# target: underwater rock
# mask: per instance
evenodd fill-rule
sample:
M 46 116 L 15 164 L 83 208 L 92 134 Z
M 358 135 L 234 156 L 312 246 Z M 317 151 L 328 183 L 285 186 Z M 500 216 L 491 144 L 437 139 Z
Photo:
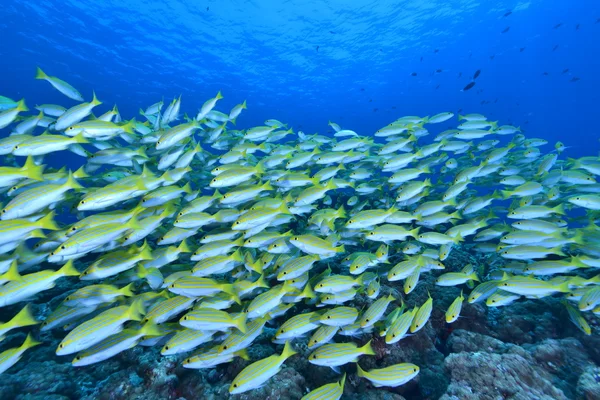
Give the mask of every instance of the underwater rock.
M 512 353 L 500 354 L 481 352 L 471 353 L 464 352 L 456 354 L 452 354 L 445 359 L 446 371 L 451 375 L 451 382 L 446 392 L 439 400 L 489 400 L 504 399 L 523 400 L 527 399 L 550 400 L 568 399 L 564 393 L 552 384 L 550 374 L 542 368 L 536 365 L 531 358 Z
M 580 377 L 577 383 L 576 394 L 576 400 L 594 400 L 600 398 L 600 369 L 596 366 L 589 366 L 585 371 Z

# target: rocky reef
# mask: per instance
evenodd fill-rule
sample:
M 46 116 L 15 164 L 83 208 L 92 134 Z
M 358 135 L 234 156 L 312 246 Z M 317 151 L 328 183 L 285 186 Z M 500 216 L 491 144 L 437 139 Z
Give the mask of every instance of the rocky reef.
M 585 400 L 600 399 L 600 340 L 596 335 L 586 336 L 571 323 L 559 301 L 551 297 L 541 300 L 522 300 L 509 306 L 496 309 L 479 304 L 465 304 L 460 318 L 451 325 L 445 323 L 444 312 L 461 289 L 435 287 L 433 274 L 426 277 L 405 300 L 408 306 L 426 301 L 428 290 L 434 299 L 434 310 L 427 326 L 415 334 L 389 346 L 379 336 L 335 337 L 339 341 L 355 341 L 362 345 L 371 338 L 376 356 L 360 356 L 359 363 L 364 370 L 379 368 L 403 362 L 413 363 L 422 368 L 417 378 L 398 388 L 375 388 L 369 381 L 357 377 L 354 363 L 342 367 L 348 374 L 342 399 L 403 400 L 481 400 L 570 399 Z M 25 353 L 22 360 L 0 376 L 0 400 L 133 399 L 148 400 L 211 399 L 299 399 L 311 389 L 339 380 L 340 376 L 330 369 L 309 364 L 307 338 L 294 341 L 294 347 L 299 355 L 289 359 L 279 373 L 261 388 L 231 397 L 227 389 L 232 380 L 249 362 L 236 357 L 232 363 L 205 370 L 184 369 L 181 365 L 187 354 L 161 356 L 160 346 L 148 347 L 138 346 L 104 362 L 78 368 L 71 366 L 71 357 L 57 357 L 53 352 L 64 333 L 56 331 L 35 333 L 46 345 L 37 347 Z M 33 301 L 33 308 L 37 317 L 41 319 L 76 287 L 63 283 Z M 251 360 L 257 360 L 281 351 L 281 346 L 271 343 L 278 321 L 265 329 L 248 351 Z M 446 262 L 447 270 L 458 270 L 468 262 L 489 264 L 489 260 L 477 258 L 467 251 L 456 250 Z M 18 346 L 25 338 L 25 332 L 17 330 L 7 336 L 3 345 L 10 347 Z M 389 285 L 382 287 L 382 293 L 391 293 L 399 297 L 403 288 Z M 364 296 L 357 296 L 352 305 L 360 309 L 370 301 Z M 18 306 L 8 309 L 9 314 L 18 311 Z

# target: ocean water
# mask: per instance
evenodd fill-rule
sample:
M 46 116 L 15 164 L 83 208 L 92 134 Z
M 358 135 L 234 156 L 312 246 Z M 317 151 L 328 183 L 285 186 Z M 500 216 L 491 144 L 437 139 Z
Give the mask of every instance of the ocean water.
M 88 176 L 76 177 L 82 187 L 26 216 L 47 216 L 55 208 L 59 234 L 91 214 L 131 211 L 151 189 L 124 197 L 121 201 L 89 211 L 77 208 L 84 196 L 109 184 L 102 174 L 112 170 L 140 176 L 142 163 L 158 177 L 171 168 L 156 168 L 164 152 L 153 150 L 160 134 L 196 115 L 205 101 L 223 93 L 214 109 L 228 114 L 237 104 L 248 103 L 234 124 L 228 121 L 222 137 L 232 140 L 227 147 L 215 148 L 209 137 L 215 126 L 203 125 L 181 149 L 191 151 L 196 140 L 202 148 L 184 178 L 160 186 L 191 184 L 191 193 L 176 193 L 172 212 L 146 237 L 155 260 L 165 247 L 160 240 L 193 197 L 214 194 L 210 172 L 233 146 L 265 141 L 239 138 L 271 118 L 284 122 L 295 134 L 265 147 L 269 150 L 306 143 L 298 133 L 321 135 L 323 153 L 341 140 L 330 121 L 382 146 L 386 139 L 375 133 L 403 116 L 413 116 L 414 126 L 439 113 L 453 113 L 452 118 L 424 126 L 429 130 L 410 153 L 436 142 L 433 137 L 462 123 L 457 116 L 476 112 L 499 124 L 519 127 L 524 140 L 538 139 L 548 142 L 528 160 L 527 149 L 536 148 L 509 135 L 496 135 L 496 148 L 515 144 L 500 166 L 516 172 L 473 177 L 469 190 L 456 197 L 453 219 L 425 225 L 413 221 L 392 223 L 402 227 L 441 234 L 464 223 L 478 223 L 477 232 L 493 228 L 503 234 L 478 242 L 471 234 L 456 242 L 447 258 L 440 255 L 440 244 L 407 236 L 401 240 L 372 242 L 363 237 L 388 217 L 355 233 L 344 224 L 361 210 L 352 203 L 352 195 L 364 209 L 412 212 L 424 201 L 439 201 L 461 171 L 486 164 L 487 149 L 476 149 L 482 138 L 467 139 L 471 150 L 449 155 L 459 160 L 457 169 L 430 160 L 432 186 L 413 202 L 395 201 L 398 187 L 387 182 L 392 172 L 381 170 L 386 157 L 366 166 L 373 176 L 355 181 L 349 175 L 364 164 L 350 161 L 335 177 L 351 182 L 354 188 L 341 185 L 312 202 L 315 209 L 292 213 L 294 221 L 267 222 L 269 232 L 315 235 L 341 247 L 317 262 L 308 276 L 313 279 L 331 266 L 334 274 L 352 276 L 343 258 L 358 252 L 375 253 L 381 243 L 389 245 L 389 265 L 379 259 L 369 271 L 380 275 L 381 295 L 367 298 L 368 283 L 357 282 L 358 294 L 348 303 L 361 317 L 377 298 L 394 297 L 385 315 L 406 302 L 409 311 L 433 298 L 433 310 L 425 328 L 395 344 L 386 344 L 376 330 L 336 336 L 335 343 L 372 344 L 372 350 L 340 366 L 346 378 L 341 399 L 600 399 L 600 347 L 597 308 L 577 311 L 579 295 L 596 287 L 595 271 L 600 265 L 598 174 L 600 139 L 597 120 L 600 97 L 600 5 L 597 0 L 457 1 L 299 1 L 69 1 L 30 2 L 3 0 L 0 12 L 0 94 L 16 101 L 23 98 L 30 110 L 20 116 L 36 116 L 35 104 L 57 104 L 69 108 L 81 103 L 64 96 L 48 83 L 35 79 L 36 67 L 73 85 L 89 102 L 93 91 L 103 103 L 92 111 L 97 117 L 117 105 L 121 119 L 112 119 L 120 126 L 132 118 L 151 126 L 156 117 L 139 114 L 153 103 L 181 98 L 180 116 L 149 135 L 155 139 L 142 143 L 141 125 L 134 137 L 94 138 L 83 146 L 89 155 L 59 149 L 36 159 L 50 173 L 65 167 L 73 171 L 85 165 Z M 70 366 L 75 355 L 57 356 L 55 351 L 68 332 L 59 327 L 48 331 L 32 325 L 9 330 L 0 344 L 0 363 L 11 367 L 0 373 L 0 399 L 183 399 L 265 398 L 298 399 L 322 385 L 339 382 L 343 375 L 308 361 L 312 350 L 306 346 L 313 330 L 291 341 L 299 355 L 288 358 L 283 369 L 252 390 L 239 395 L 229 393 L 247 362 L 240 359 L 202 370 L 181 367 L 191 354 L 204 354 L 222 338 L 176 355 L 160 356 L 167 338 L 153 346 L 136 345 L 107 360 L 85 367 Z M 162 293 L 163 298 L 175 295 L 159 286 L 173 272 L 188 270 L 198 261 L 179 253 L 165 269 L 140 273 L 138 259 L 125 272 L 95 281 L 80 280 L 75 276 L 57 278 L 56 286 L 34 289 L 31 296 L 0 308 L 0 331 L 27 303 L 38 321 L 45 321 L 67 296 L 91 284 L 109 284 L 121 288 L 134 279 L 134 293 Z M 477 282 L 469 279 L 443 288 L 435 280 L 444 272 L 458 272 L 471 263 L 481 283 L 523 274 L 523 267 L 539 261 L 556 261 L 577 267 L 536 277 L 548 293 L 517 293 L 523 296 L 504 308 L 466 301 Z M 63 242 L 16 234 L 0 222 L 2 274 L 14 258 L 22 275 L 58 270 L 67 259 L 49 262 L 49 253 Z M 565 213 L 527 217 L 554 224 L 558 232 L 549 254 L 538 257 L 521 248 L 518 257 L 503 255 L 504 245 L 539 245 L 535 238 L 545 235 L 533 229 L 513 242 L 501 242 L 500 236 L 513 232 L 511 211 L 526 205 L 567 208 Z M 260 274 L 250 269 L 251 260 L 267 260 L 272 253 L 279 269 L 288 253 L 293 260 L 316 252 L 283 236 L 285 253 L 227 243 L 241 254 L 233 272 L 207 274 L 223 284 L 256 283 Z M 283 341 L 271 342 L 284 322 L 295 315 L 332 309 L 298 300 L 292 311 L 271 320 L 246 350 L 252 363 L 283 352 Z M 404 281 L 385 279 L 391 267 L 414 256 L 404 247 L 411 244 L 444 263 L 446 271 L 428 270 L 417 276 L 418 285 L 407 293 Z M 407 362 L 419 366 L 419 374 L 396 387 L 379 386 L 357 373 L 356 363 L 367 372 Z M 80 273 L 99 259 L 126 249 L 128 257 L 141 253 L 142 240 L 130 247 L 122 246 L 125 230 L 98 251 L 84 251 L 74 264 Z M 89 156 L 107 146 L 117 150 L 147 148 L 147 158 L 126 156 L 122 169 L 114 159 L 96 169 Z M 285 199 L 289 207 L 299 207 L 299 191 L 266 189 L 233 207 L 244 212 L 260 199 Z M 502 199 L 497 190 L 514 190 L 498 181 L 514 174 L 540 185 L 541 190 Z M 194 252 L 205 234 L 226 231 L 239 216 L 217 220 L 197 230 L 186 242 Z M 225 309 L 230 315 L 248 309 L 253 298 L 280 283 L 270 265 L 265 287 Z M 270 167 L 217 190 L 231 192 L 247 183 L 265 184 L 280 167 Z M 0 204 L 6 207 L 15 196 L 9 189 L 25 180 L 6 178 L 12 172 L 3 169 Z M 314 211 L 344 208 L 331 225 L 310 222 Z M 9 360 L 28 334 L 41 342 L 14 364 Z M 465 295 L 461 318 L 446 324 L 445 312 L 463 291 Z M 23 166 L 25 158 L 8 149 L 0 157 L 1 166 L 11 168 Z M 17 295 L 6 288 L 21 278 L 0 274 L 0 303 Z M 251 151 L 236 155 L 253 169 L 266 153 Z M 310 177 L 344 161 L 313 163 L 305 167 Z M 171 209 L 161 199 L 157 209 L 140 214 L 140 221 Z M 377 159 L 379 148 L 366 143 L 356 148 Z M 559 159 L 544 172 L 537 171 L 545 157 L 555 155 Z M 463 207 L 478 199 L 490 201 L 471 214 Z M 10 137 L 19 119 L 0 130 L 0 141 Z M 37 242 L 49 246 L 31 263 L 31 251 Z M 124 298 L 109 297 L 102 307 L 130 304 Z M 569 200 L 584 193 L 593 196 L 589 206 Z M 213 204 L 207 213 L 230 212 L 229 206 Z M 172 330 L 182 330 L 177 312 L 169 321 Z M 421 155 L 405 168 L 423 168 Z M 124 327 L 138 331 L 141 325 L 130 321 Z M 360 183 L 374 192 L 354 191 Z M 435 149 L 431 154 L 448 154 L 456 151 Z M 199 298 L 195 304 L 212 299 L 214 293 Z M 574 313 L 562 301 L 571 297 Z M 29 133 L 37 136 L 45 130 L 39 126 Z M 424 183 L 424 175 L 406 180 Z M 581 174 L 595 181 L 588 187 Z M 556 152 L 557 141 L 567 148 Z M 262 224 L 250 221 L 248 230 Z M 65 137 L 66 130 L 50 132 Z

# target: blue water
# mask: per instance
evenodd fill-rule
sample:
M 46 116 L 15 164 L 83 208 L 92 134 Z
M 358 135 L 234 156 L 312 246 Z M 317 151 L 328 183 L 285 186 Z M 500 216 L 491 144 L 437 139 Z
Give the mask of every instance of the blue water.
M 71 83 L 90 100 L 93 89 L 104 103 L 102 113 L 116 103 L 126 119 L 135 116 L 140 108 L 160 100 L 182 95 L 182 111 L 194 113 L 201 104 L 221 90 L 225 97 L 218 108 L 224 112 L 246 99 L 250 110 L 240 119 L 245 127 L 256 125 L 269 118 L 276 118 L 306 132 L 326 132 L 329 119 L 366 136 L 402 115 L 429 115 L 445 111 L 480 112 L 495 120 L 520 126 L 528 136 L 564 141 L 571 156 L 593 155 L 599 150 L 597 119 L 600 88 L 600 3 L 594 0 L 470 1 L 262 1 L 85 1 L 29 1 L 3 0 L 0 22 L 2 42 L 0 49 L 1 93 L 6 96 L 67 105 L 69 101 L 46 83 L 33 80 L 36 66 Z M 461 92 L 478 68 L 482 72 L 471 91 Z

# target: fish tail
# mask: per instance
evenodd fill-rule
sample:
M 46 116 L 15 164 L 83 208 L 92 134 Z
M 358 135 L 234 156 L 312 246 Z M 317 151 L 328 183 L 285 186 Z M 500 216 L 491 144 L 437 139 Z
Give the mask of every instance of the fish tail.
M 283 351 L 280 357 L 281 359 L 285 360 L 290 357 L 298 353 L 293 349 L 293 348 L 290 342 L 286 340 Z
M 181 253 L 188 253 L 192 252 L 192 250 L 187 243 L 186 239 L 185 241 L 184 239 L 177 248 L 177 252 L 178 251 Z
M 48 75 L 44 73 L 42 69 L 39 67 L 37 67 L 35 78 L 36 79 L 47 79 L 48 77 Z
M 36 165 L 32 156 L 28 156 L 25 163 L 21 169 L 22 173 L 23 171 L 27 177 L 34 180 L 41 181 L 43 180 L 43 169 L 44 169 L 43 165 Z
M 236 327 L 238 328 L 240 332 L 245 333 L 246 333 L 247 330 L 246 321 L 247 314 L 243 312 L 232 320 L 234 321 Z
M 31 309 L 31 305 L 27 304 L 8 324 L 13 327 L 22 327 L 34 325 L 39 324 L 39 323 L 32 314 Z
M 36 340 L 32 337 L 31 333 L 29 333 L 26 338 L 24 342 L 21 347 L 21 349 L 25 350 L 36 346 L 41 344 L 42 342 Z
M 93 98 L 91 103 L 94 105 L 101 105 L 102 103 L 101 101 L 97 99 L 95 92 L 93 92 Z
M 56 272 L 60 275 L 63 276 L 80 276 L 80 272 L 75 268 L 73 260 L 69 260 L 60 268 L 61 269 Z
M 53 218 L 54 218 L 54 212 L 51 212 L 36 222 L 38 223 L 40 228 L 42 229 L 51 230 L 59 230 L 60 228 L 55 222 Z
M 134 293 L 132 289 L 133 288 L 135 283 L 133 282 L 129 284 L 121 289 L 120 291 L 123 296 L 130 297 L 134 296 Z
M 232 284 L 224 284 L 221 286 L 221 290 L 226 293 L 232 296 L 233 297 L 237 304 L 241 304 L 241 301 L 238 294 L 236 290 Z
M 371 340 L 370 340 L 359 350 L 365 355 L 375 355 L 375 352 L 371 344 Z
M 68 176 L 65 186 L 71 189 L 81 189 L 84 187 L 81 185 L 74 179 L 73 174 L 70 170 Z
M 18 264 L 17 260 L 13 260 L 15 261 L 12 261 L 9 268 L 4 274 L 0 275 L 4 280 L 13 281 L 21 280 L 21 276 L 18 270 Z
M 269 288 L 269 285 L 264 278 L 264 274 L 261 274 L 255 283 L 255 287 L 265 288 Z
M 161 336 L 163 335 L 163 331 L 156 324 L 152 322 L 148 322 L 140 329 L 140 333 L 143 333 L 145 337 L 146 336 Z
M 362 369 L 358 363 L 356 364 L 357 370 L 357 376 L 360 377 L 364 377 L 366 376 L 366 372 Z M 345 379 L 345 374 L 344 377 Z
M 144 302 L 140 299 L 136 299 L 131 305 L 128 311 L 129 320 L 136 321 L 142 321 L 145 311 L 143 303 Z

